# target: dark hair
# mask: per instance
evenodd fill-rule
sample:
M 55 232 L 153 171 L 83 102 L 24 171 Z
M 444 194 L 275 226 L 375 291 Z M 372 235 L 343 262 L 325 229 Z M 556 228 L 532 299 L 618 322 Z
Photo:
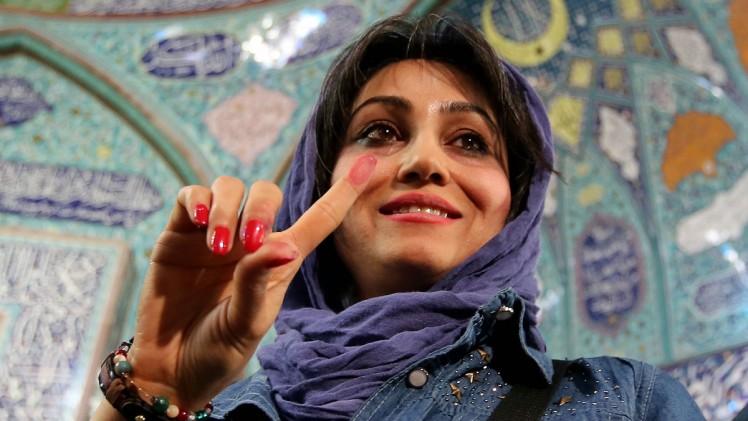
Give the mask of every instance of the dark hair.
M 318 156 L 316 167 L 316 199 L 329 188 L 331 172 L 346 141 L 345 134 L 350 121 L 353 103 L 362 88 L 374 74 L 388 65 L 407 59 L 423 59 L 441 62 L 463 73 L 483 90 L 498 124 L 502 141 L 506 144 L 508 155 L 508 169 L 512 200 L 507 222 L 515 218 L 525 207 L 531 180 L 536 164 L 552 172 L 552 165 L 542 153 L 542 142 L 524 99 L 524 94 L 508 77 L 496 53 L 476 28 L 459 18 L 434 15 L 424 17 L 394 16 L 378 22 L 343 51 L 333 63 L 322 86 L 321 99 L 316 111 L 315 122 Z

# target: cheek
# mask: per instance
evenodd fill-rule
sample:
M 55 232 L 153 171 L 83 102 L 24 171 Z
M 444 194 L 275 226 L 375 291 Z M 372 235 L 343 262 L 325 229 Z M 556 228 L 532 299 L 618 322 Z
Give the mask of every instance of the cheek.
M 508 179 L 504 172 L 500 170 L 488 173 L 481 177 L 475 177 L 472 190 L 474 199 L 477 206 L 485 215 L 486 219 L 495 221 L 500 220 L 502 228 L 506 221 L 511 205 L 511 193 Z
M 344 264 L 349 267 L 356 262 L 352 259 L 357 255 L 360 255 L 365 245 L 371 237 L 372 232 L 370 223 L 366 218 L 363 211 L 363 206 L 359 198 L 348 211 L 340 224 L 333 233 L 333 241 L 335 248 Z

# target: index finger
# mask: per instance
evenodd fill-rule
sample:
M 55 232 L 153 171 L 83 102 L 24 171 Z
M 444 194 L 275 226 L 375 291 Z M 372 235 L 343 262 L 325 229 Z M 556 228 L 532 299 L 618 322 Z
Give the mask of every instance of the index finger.
M 301 216 L 296 223 L 285 231 L 296 245 L 301 255 L 305 257 L 339 226 L 354 203 L 366 186 L 374 171 L 376 164 L 376 159 L 371 155 L 367 154 L 358 158 L 350 170 L 346 177 L 340 179 Z

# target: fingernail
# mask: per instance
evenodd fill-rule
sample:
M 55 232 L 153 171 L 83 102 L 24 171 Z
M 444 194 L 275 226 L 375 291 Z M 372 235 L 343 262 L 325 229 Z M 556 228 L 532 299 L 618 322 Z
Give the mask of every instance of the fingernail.
M 229 231 L 227 227 L 223 226 L 216 226 L 211 239 L 211 243 L 212 251 L 216 254 L 220 255 L 224 255 L 228 253 L 229 249 Z
M 375 168 L 377 161 L 371 154 L 366 154 L 358 158 L 348 173 L 348 177 L 351 182 L 358 185 L 362 184 L 369 180 Z
M 242 235 L 243 246 L 246 251 L 251 253 L 257 251 L 263 243 L 265 236 L 265 228 L 263 223 L 258 220 L 250 220 L 246 225 Z
M 207 206 L 203 204 L 197 204 L 194 210 L 194 215 L 195 223 L 199 226 L 203 227 L 208 225 L 209 210 Z

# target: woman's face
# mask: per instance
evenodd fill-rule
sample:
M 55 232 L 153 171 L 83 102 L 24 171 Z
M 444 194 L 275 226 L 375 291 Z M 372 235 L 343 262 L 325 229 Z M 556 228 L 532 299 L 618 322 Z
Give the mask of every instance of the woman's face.
M 492 238 L 503 228 L 510 208 L 511 194 L 506 170 L 505 153 L 494 118 L 482 93 L 465 75 L 443 64 L 422 60 L 406 60 L 384 67 L 365 85 L 354 102 L 352 118 L 347 131 L 346 146 L 342 149 L 332 175 L 332 183 L 347 174 L 357 157 L 367 153 L 373 155 L 378 161 L 373 177 L 333 236 L 336 249 L 358 286 L 360 299 L 396 292 L 427 289 Z

